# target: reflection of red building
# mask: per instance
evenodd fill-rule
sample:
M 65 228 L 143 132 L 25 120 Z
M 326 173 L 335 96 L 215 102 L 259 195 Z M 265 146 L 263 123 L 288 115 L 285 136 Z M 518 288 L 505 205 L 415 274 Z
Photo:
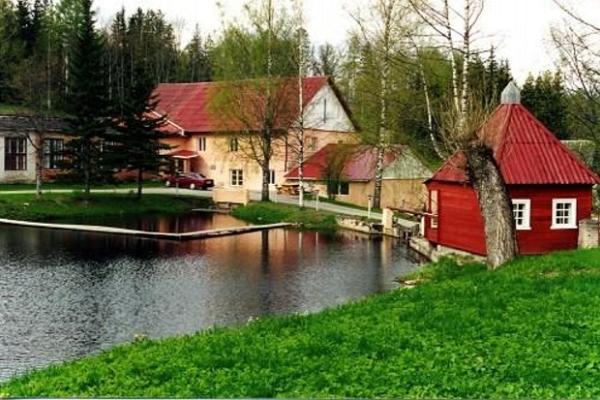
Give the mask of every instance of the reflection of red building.
M 576 248 L 578 243 L 579 221 L 590 218 L 592 210 L 592 186 L 600 182 L 598 176 L 567 148 L 538 120 L 521 104 L 518 90 L 512 82 L 504 91 L 501 104 L 480 131 L 480 137 L 494 150 L 494 155 L 509 190 L 516 222 L 518 247 L 521 254 L 536 254 Z M 486 255 L 483 221 L 475 192 L 470 185 L 465 172 L 465 158 L 461 153 L 457 153 L 441 167 L 427 183 L 430 213 L 434 216 L 426 219 L 425 236 L 432 243 L 481 255 Z

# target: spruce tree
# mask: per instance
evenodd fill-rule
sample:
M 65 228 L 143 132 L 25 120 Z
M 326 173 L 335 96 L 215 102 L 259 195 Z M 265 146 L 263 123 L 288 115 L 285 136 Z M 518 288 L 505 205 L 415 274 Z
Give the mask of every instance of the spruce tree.
M 92 182 L 100 171 L 99 161 L 101 157 L 102 146 L 102 140 L 109 122 L 109 107 L 106 90 L 106 72 L 104 66 L 104 47 L 100 36 L 95 28 L 94 12 L 92 10 L 92 0 L 81 0 L 83 12 L 83 18 L 82 23 L 77 32 L 68 67 L 69 71 L 67 102 L 68 111 L 71 116 L 69 120 L 74 138 L 69 143 L 68 154 L 74 170 L 83 181 L 86 195 L 89 195 Z
M 111 135 L 113 144 L 111 161 L 123 169 L 136 172 L 137 190 L 138 199 L 142 197 L 144 173 L 157 173 L 161 167 L 167 163 L 167 157 L 161 154 L 161 150 L 170 148 L 159 141 L 166 136 L 159 129 L 166 123 L 166 117 L 153 117 L 152 111 L 156 109 L 158 101 L 153 92 L 155 87 L 152 77 L 144 63 L 140 62 L 135 64 L 132 78 L 125 90 L 125 94 L 122 101 L 118 104 L 119 116 L 114 120 L 115 134 Z

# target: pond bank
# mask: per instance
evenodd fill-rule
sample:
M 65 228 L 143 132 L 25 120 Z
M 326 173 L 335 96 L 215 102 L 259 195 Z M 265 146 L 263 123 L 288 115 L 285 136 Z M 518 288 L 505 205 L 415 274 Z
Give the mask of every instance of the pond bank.
M 301 209 L 296 206 L 284 204 L 268 202 L 254 202 L 244 206 L 240 206 L 233 209 L 232 215 L 239 219 L 256 224 L 265 224 L 285 222 L 297 225 L 302 229 L 333 232 L 339 227 L 334 213 L 307 208 Z
M 16 220 L 44 222 L 65 221 L 73 221 L 81 219 L 98 219 L 116 217 L 141 216 L 151 214 L 160 214 L 171 215 L 184 213 L 196 208 L 208 208 L 211 204 L 211 200 L 196 197 L 146 194 L 138 201 L 134 195 L 126 194 L 93 193 L 89 197 L 79 193 L 66 193 L 54 194 L 46 193 L 39 199 L 33 194 L 13 194 L 0 197 L 0 218 Z
M 500 398 L 597 397 L 600 393 L 600 371 L 597 367 L 597 355 L 589 349 L 596 348 L 600 301 L 600 250 L 591 250 L 520 259 L 499 270 L 490 272 L 481 264 L 459 266 L 447 260 L 427 268 L 417 276 L 421 284 L 411 290 L 398 290 L 309 316 L 292 316 L 259 320 L 241 328 L 220 328 L 185 337 L 154 341 L 142 339 L 92 357 L 29 374 L 0 386 L 0 393 L 16 396 L 89 397 L 271 397 L 433 398 Z

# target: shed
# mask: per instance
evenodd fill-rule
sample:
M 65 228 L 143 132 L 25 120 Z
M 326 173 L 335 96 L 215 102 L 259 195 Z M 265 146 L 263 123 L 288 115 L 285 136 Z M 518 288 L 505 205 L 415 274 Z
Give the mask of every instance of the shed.
M 591 217 L 593 204 L 592 189 L 600 180 L 596 174 L 577 156 L 562 143 L 520 103 L 518 88 L 512 81 L 502 94 L 502 102 L 479 131 L 480 137 L 491 149 L 507 186 L 512 203 L 517 232 L 518 250 L 520 254 L 537 254 L 577 248 L 580 221 Z M 429 194 L 429 214 L 425 219 L 425 236 L 432 244 L 486 256 L 486 249 L 483 220 L 476 195 L 465 171 L 466 159 L 459 151 L 451 157 L 426 183 Z
M 327 193 L 327 185 L 334 181 L 337 186 L 333 191 L 336 199 L 361 206 L 367 207 L 369 197 L 373 195 L 374 191 L 377 160 L 377 149 L 371 146 L 346 144 L 329 144 L 315 153 L 304 162 L 304 179 L 323 194 Z M 420 211 L 424 210 L 427 200 L 427 193 L 423 181 L 433 174 L 408 146 L 397 145 L 391 148 L 385 153 L 382 187 L 381 202 L 382 209 L 386 207 L 407 210 Z M 300 178 L 298 168 L 293 168 L 286 176 L 288 181 L 296 181 Z

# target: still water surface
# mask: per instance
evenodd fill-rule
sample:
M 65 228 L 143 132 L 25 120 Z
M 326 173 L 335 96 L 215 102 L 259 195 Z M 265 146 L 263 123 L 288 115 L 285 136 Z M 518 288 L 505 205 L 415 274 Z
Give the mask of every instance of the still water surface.
M 344 232 L 332 235 L 283 229 L 183 243 L 91 234 L 0 226 L 0 381 L 31 369 L 97 352 L 119 343 L 131 341 L 137 333 L 156 338 L 190 333 L 215 325 L 243 324 L 251 317 L 299 312 L 312 312 L 392 288 L 394 277 L 414 270 L 415 264 L 409 259 L 403 246 L 392 240 L 370 240 L 358 234 Z M 197 215 L 180 218 L 160 218 L 108 221 L 111 225 L 158 230 L 171 229 L 184 231 L 239 225 L 239 221 L 225 215 Z

